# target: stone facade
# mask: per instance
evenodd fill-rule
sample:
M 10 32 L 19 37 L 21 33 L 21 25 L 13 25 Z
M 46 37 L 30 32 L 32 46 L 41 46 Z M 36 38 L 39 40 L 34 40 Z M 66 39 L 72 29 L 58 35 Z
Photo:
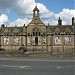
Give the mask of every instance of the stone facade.
M 58 24 L 54 26 L 47 24 L 49 25 L 46 25 L 42 22 L 40 18 L 39 9 L 37 7 L 36 5 L 33 11 L 33 17 L 31 22 L 26 26 L 25 27 L 25 23 L 23 27 L 5 27 L 5 25 L 2 25 L 0 32 L 0 47 L 6 49 L 4 50 L 14 51 L 14 50 L 18 51 L 19 48 L 23 45 L 24 45 L 28 52 L 28 50 L 34 51 L 32 50 L 36 51 L 35 50 L 39 51 L 43 51 L 58 52 L 74 52 L 75 50 L 75 19 L 73 16 L 72 21 L 72 25 L 62 25 L 62 21 L 59 16 L 58 23 Z

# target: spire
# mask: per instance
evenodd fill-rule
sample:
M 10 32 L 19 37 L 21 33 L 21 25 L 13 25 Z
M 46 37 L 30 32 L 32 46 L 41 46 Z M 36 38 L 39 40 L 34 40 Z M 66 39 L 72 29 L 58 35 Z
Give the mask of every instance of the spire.
M 38 11 L 39 13 L 39 8 L 38 10 L 37 5 L 36 3 L 34 10 L 33 8 L 33 12 Z

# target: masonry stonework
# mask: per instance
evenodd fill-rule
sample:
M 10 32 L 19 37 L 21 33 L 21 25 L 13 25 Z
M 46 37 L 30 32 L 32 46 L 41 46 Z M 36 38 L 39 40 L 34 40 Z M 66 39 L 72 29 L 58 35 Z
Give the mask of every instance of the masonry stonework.
M 62 25 L 62 21 L 60 17 L 59 16 L 58 23 L 57 25 L 52 25 L 54 26 L 47 24 L 49 25 L 46 25 L 42 22 L 40 18 L 39 10 L 36 5 L 35 8 L 33 10 L 33 17 L 31 22 L 30 22 L 26 27 L 24 23 L 24 26 L 20 27 L 14 26 L 16 27 L 5 27 L 5 25 L 2 25 L 0 32 L 0 48 L 3 48 L 7 51 L 18 51 L 19 48 L 23 45 L 27 50 L 28 51 L 42 51 L 57 52 L 74 52 L 75 50 L 75 22 L 74 24 L 75 20 L 74 22 L 75 18 L 73 16 L 72 21 L 72 25 Z

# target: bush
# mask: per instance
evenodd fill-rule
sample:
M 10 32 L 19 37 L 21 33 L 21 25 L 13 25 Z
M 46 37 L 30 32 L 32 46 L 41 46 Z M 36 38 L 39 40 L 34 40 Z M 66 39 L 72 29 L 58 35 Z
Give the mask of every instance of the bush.
M 0 51 L 5 51 L 5 49 L 4 48 L 0 48 Z
M 23 46 L 19 48 L 18 51 L 21 52 L 26 52 L 28 50 Z

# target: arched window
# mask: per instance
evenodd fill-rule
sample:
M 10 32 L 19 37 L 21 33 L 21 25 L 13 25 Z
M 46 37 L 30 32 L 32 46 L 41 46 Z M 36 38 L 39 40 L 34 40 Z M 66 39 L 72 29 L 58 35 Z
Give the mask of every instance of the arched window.
M 33 37 L 34 35 L 33 40 L 33 45 L 40 45 L 40 37 L 39 37 L 41 34 L 39 29 L 38 28 L 34 28 L 33 31 Z
M 14 36 L 13 38 L 13 42 L 15 45 L 19 44 L 19 37 L 18 36 Z
M 33 36 L 37 36 L 35 37 L 40 36 L 40 32 L 38 28 L 37 28 L 33 30 Z
M 9 38 L 6 36 L 4 36 L 4 45 L 8 45 L 9 43 Z

